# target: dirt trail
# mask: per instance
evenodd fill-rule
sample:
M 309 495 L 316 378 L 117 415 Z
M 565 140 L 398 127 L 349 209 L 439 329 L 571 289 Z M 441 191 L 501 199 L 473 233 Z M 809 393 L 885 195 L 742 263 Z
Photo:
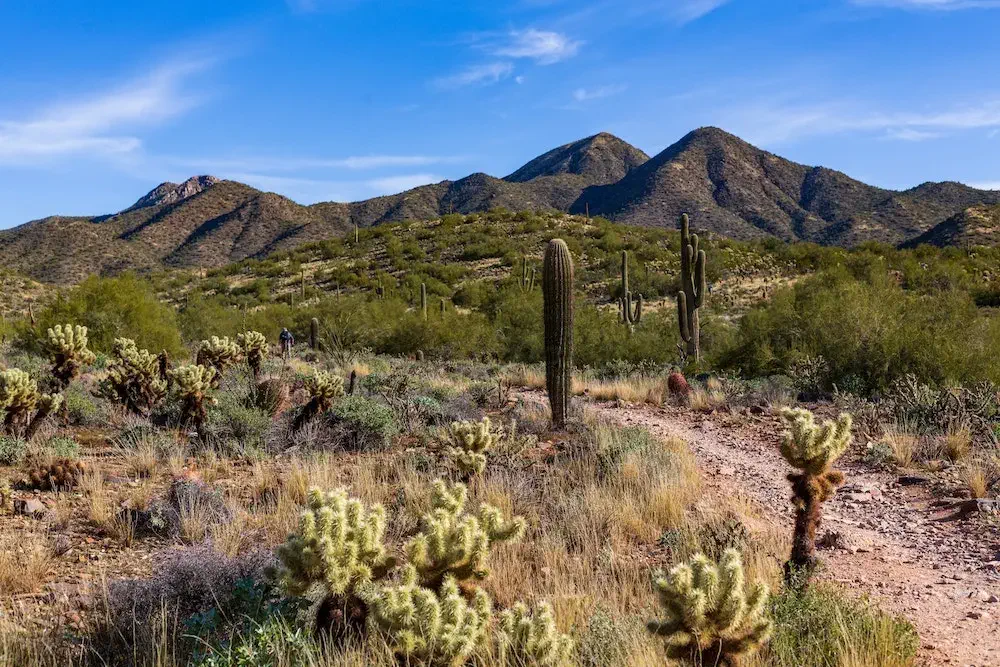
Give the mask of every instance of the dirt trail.
M 876 473 L 848 460 L 839 467 L 847 473 L 847 484 L 825 505 L 823 532 L 839 532 L 844 545 L 820 551 L 825 566 L 822 576 L 878 600 L 881 607 L 903 614 L 915 624 L 921 637 L 919 664 L 1000 667 L 1000 523 L 958 518 L 954 510 L 937 507 L 926 483 L 902 484 L 898 474 Z M 730 493 L 734 485 L 759 502 L 764 511 L 790 527 L 793 521 L 786 475 L 789 470 L 778 450 L 782 426 L 777 416 L 705 415 L 671 407 L 630 406 L 590 403 L 600 413 L 625 425 L 640 425 L 661 436 L 677 435 L 690 443 L 709 489 L 723 487 Z

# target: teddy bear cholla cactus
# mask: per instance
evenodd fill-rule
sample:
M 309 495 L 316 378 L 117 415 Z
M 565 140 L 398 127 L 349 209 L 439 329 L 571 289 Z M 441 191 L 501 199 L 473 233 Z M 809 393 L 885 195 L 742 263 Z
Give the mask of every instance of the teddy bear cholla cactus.
M 667 576 L 656 578 L 655 585 L 660 601 L 666 613 L 666 619 L 650 621 L 647 626 L 651 632 L 664 638 L 667 658 L 688 661 L 693 664 L 734 666 L 765 643 L 772 632 L 772 624 L 765 611 L 769 592 L 765 584 L 758 582 L 747 591 L 741 555 L 736 549 L 727 549 L 717 565 L 702 553 L 697 555 L 688 563 L 675 566 Z
M 420 575 L 423 585 L 431 589 L 437 589 L 448 575 L 462 581 L 473 579 L 481 580 L 489 574 L 486 566 L 491 546 L 499 542 L 520 540 L 527 528 L 522 516 L 505 521 L 500 510 L 485 504 L 480 506 L 478 516 L 464 513 L 468 487 L 460 483 L 449 486 L 442 480 L 436 480 L 433 487 L 432 511 L 423 517 L 421 531 L 404 546 L 409 561 Z
M 161 376 L 161 358 L 144 349 L 139 349 L 133 340 L 126 338 L 117 338 L 114 342 L 114 357 L 108 368 L 107 375 L 99 384 L 100 395 L 123 404 L 129 411 L 138 414 L 146 414 L 166 396 L 167 384 Z
M 37 382 L 25 372 L 16 368 L 0 371 L 0 412 L 3 416 L 3 430 L 8 434 L 30 439 L 43 419 L 50 414 L 58 410 L 62 403 L 62 395 L 41 393 L 38 389 Z
M 787 475 L 793 490 L 793 503 L 796 509 L 796 516 L 791 557 L 785 568 L 786 580 L 792 582 L 801 577 L 800 583 L 805 584 L 815 565 L 815 539 L 821 520 L 822 503 L 829 499 L 844 480 L 843 472 L 831 469 L 832 465 L 846 450 L 851 442 L 852 417 L 848 414 L 841 414 L 836 421 L 827 421 L 818 426 L 811 411 L 803 409 L 784 409 L 781 414 L 789 426 L 784 436 L 780 451 L 788 463 L 800 471 Z
M 442 434 L 442 450 L 445 455 L 453 460 L 464 475 L 469 476 L 483 472 L 487 462 L 486 453 L 496 443 L 497 435 L 493 431 L 489 417 L 484 417 L 481 422 L 465 421 L 453 422 Z
M 243 356 L 243 350 L 239 344 L 228 337 L 221 337 L 213 336 L 208 340 L 201 341 L 196 358 L 197 365 L 213 368 L 216 372 L 212 379 L 213 387 L 217 386 L 223 373 L 230 367 L 242 360 Z
M 343 378 L 337 375 L 323 371 L 318 371 L 313 375 L 306 378 L 303 384 L 311 399 L 303 406 L 293 425 L 296 430 L 318 415 L 331 409 L 335 400 L 344 396 L 344 387 Z
M 540 667 L 559 667 L 570 664 L 574 646 L 572 638 L 557 630 L 552 606 L 545 602 L 541 602 L 532 610 L 524 602 L 518 602 L 513 607 L 502 612 L 499 616 L 498 641 L 502 664 L 521 665 L 536 665 Z
M 88 327 L 67 324 L 57 325 L 47 330 L 47 338 L 43 345 L 53 365 L 52 373 L 60 387 L 65 388 L 79 372 L 82 366 L 92 364 L 96 358 L 93 352 L 88 349 Z
M 313 486 L 309 491 L 308 507 L 300 516 L 298 530 L 276 551 L 280 563 L 276 578 L 291 595 L 303 595 L 314 600 L 317 617 L 323 607 L 331 608 L 331 614 L 340 614 L 346 624 L 364 620 L 367 610 L 363 588 L 383 578 L 394 565 L 396 560 L 389 556 L 383 542 L 386 518 L 384 506 L 377 504 L 367 507 L 359 500 L 349 498 L 346 489 L 325 492 Z
M 419 575 L 415 567 L 408 565 L 403 568 L 402 582 L 398 585 L 384 587 L 373 599 L 370 626 L 385 636 L 391 649 L 405 664 L 450 667 L 465 664 L 476 650 L 483 647 L 488 637 L 488 628 L 492 613 L 492 601 L 483 590 L 476 590 L 470 601 L 464 597 L 455 578 L 450 575 L 444 578 L 437 591 L 419 585 Z
M 264 358 L 266 357 L 268 346 L 266 337 L 262 333 L 255 331 L 248 331 L 237 336 L 237 344 L 239 345 L 255 379 L 259 376 Z
M 167 371 L 173 392 L 181 399 L 183 413 L 186 420 L 194 425 L 199 434 L 202 435 L 205 421 L 207 417 L 206 402 L 215 402 L 208 394 L 212 390 L 216 372 L 214 368 L 197 365 L 186 365 Z

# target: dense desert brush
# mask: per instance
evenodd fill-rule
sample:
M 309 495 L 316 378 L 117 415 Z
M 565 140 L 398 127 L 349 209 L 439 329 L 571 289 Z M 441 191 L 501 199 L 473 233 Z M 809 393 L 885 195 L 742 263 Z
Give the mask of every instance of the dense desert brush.
M 667 618 L 648 622 L 648 629 L 665 640 L 667 657 L 697 665 L 714 665 L 735 666 L 767 641 L 772 631 L 772 623 L 766 612 L 768 589 L 761 581 L 747 589 L 741 555 L 736 549 L 727 549 L 718 563 L 699 553 L 688 563 L 675 566 L 667 576 L 657 578 L 655 586 Z

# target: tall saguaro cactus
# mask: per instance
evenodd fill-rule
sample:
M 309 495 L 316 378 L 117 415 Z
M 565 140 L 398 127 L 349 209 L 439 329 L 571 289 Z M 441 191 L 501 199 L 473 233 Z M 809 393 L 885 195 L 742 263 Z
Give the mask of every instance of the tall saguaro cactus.
M 316 317 L 310 319 L 310 349 L 314 350 L 318 350 L 319 330 L 319 321 Z
M 426 284 L 421 282 L 420 289 L 420 305 L 423 319 L 426 320 L 428 315 L 427 304 L 427 299 Z
M 534 268 L 531 268 L 529 273 L 527 258 L 527 256 L 522 257 L 521 270 L 521 275 L 518 281 L 518 286 L 522 292 L 529 292 L 534 289 L 536 273 Z
M 546 383 L 554 427 L 562 429 L 565 425 L 570 402 L 573 344 L 573 326 L 574 314 L 573 291 L 574 273 L 572 257 L 566 244 L 562 239 L 554 239 L 549 242 L 544 255 L 542 284 L 543 290 L 544 339 L 546 366 Z
M 686 345 L 687 355 L 700 362 L 700 333 L 699 310 L 702 306 L 707 291 L 705 273 L 706 256 L 704 250 L 699 250 L 699 240 L 697 234 L 690 234 L 688 214 L 682 214 L 681 219 L 681 274 L 682 290 L 677 294 L 678 316 L 680 334 Z
M 633 296 L 629 289 L 628 258 L 627 251 L 623 250 L 621 257 L 621 272 L 622 296 L 619 300 L 619 304 L 623 323 L 630 327 L 640 322 L 642 314 L 642 309 L 643 299 L 641 294 L 636 295 L 633 308 Z

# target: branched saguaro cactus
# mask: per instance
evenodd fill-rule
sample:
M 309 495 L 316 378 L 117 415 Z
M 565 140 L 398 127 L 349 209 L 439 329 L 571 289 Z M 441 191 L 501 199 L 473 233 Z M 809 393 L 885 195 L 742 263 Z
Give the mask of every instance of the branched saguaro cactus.
M 700 361 L 700 329 L 699 310 L 703 305 L 707 291 L 705 274 L 706 258 L 704 250 L 699 250 L 699 240 L 697 235 L 690 233 L 688 216 L 684 213 L 681 217 L 681 276 L 682 290 L 677 294 L 678 319 L 681 338 L 686 344 L 687 357 Z
M 459 482 L 449 487 L 443 480 L 436 480 L 433 486 L 432 511 L 423 517 L 421 531 L 404 546 L 409 561 L 416 569 L 424 586 L 436 590 L 448 575 L 463 581 L 471 579 L 481 580 L 488 575 L 487 562 L 491 546 L 499 542 L 520 540 L 527 528 L 522 516 L 505 521 L 500 510 L 485 504 L 480 506 L 478 515 L 465 514 L 467 487 Z
M 822 517 L 822 504 L 831 497 L 844 480 L 843 472 L 831 469 L 834 462 L 846 451 L 852 440 L 851 430 L 852 417 L 844 412 L 835 421 L 827 421 L 820 425 L 816 424 L 812 413 L 804 409 L 784 409 L 781 414 L 788 424 L 781 446 L 781 453 L 788 463 L 799 471 L 788 475 L 793 491 L 792 501 L 796 509 L 796 515 L 791 556 L 785 567 L 786 581 L 806 585 L 815 565 L 815 539 Z
M 544 253 L 542 284 L 543 291 L 544 339 L 546 366 L 546 386 L 551 409 L 554 428 L 560 429 L 565 426 L 570 404 L 573 348 L 573 321 L 574 317 L 573 284 L 574 275 L 572 258 L 566 243 L 560 239 L 553 239 L 548 245 Z
M 217 388 L 224 372 L 230 367 L 241 361 L 243 357 L 243 351 L 238 343 L 227 337 L 212 336 L 209 340 L 201 341 L 196 358 L 196 364 L 201 366 L 210 367 L 216 371 L 212 378 L 212 387 Z
M 433 667 L 458 667 L 467 663 L 471 656 L 486 643 L 492 612 L 492 602 L 484 591 L 477 589 L 470 602 L 463 596 L 454 577 L 445 577 L 438 589 L 429 589 L 420 585 L 417 569 L 409 565 L 404 567 L 400 584 L 383 588 L 372 600 L 370 622 L 371 629 L 384 634 L 393 652 L 403 664 Z
M 252 372 L 254 379 L 259 378 L 263 362 L 267 355 L 268 345 L 266 337 L 262 333 L 255 331 L 247 331 L 237 336 L 237 343 L 242 350 L 245 359 Z
M 207 415 L 206 403 L 211 404 L 216 400 L 209 395 L 214 386 L 216 372 L 214 368 L 196 364 L 182 366 L 169 370 L 168 374 L 173 392 L 182 400 L 182 409 L 185 420 L 194 425 L 199 435 L 204 437 L 204 426 Z
M 667 618 L 648 622 L 647 627 L 651 632 L 664 638 L 667 657 L 697 665 L 716 665 L 733 667 L 764 644 L 772 632 L 772 623 L 766 612 L 768 589 L 764 583 L 758 581 L 748 592 L 740 553 L 734 549 L 727 549 L 717 565 L 703 554 L 698 554 L 688 563 L 675 566 L 667 576 L 657 578 L 654 584 Z
M 487 460 L 486 455 L 488 451 L 495 443 L 498 435 L 493 431 L 489 417 L 484 417 L 481 422 L 465 421 L 457 421 L 452 423 L 441 435 L 442 452 L 449 458 L 453 460 L 462 474 L 467 477 L 484 472 Z
M 305 388 L 310 397 L 309 401 L 301 409 L 293 425 L 296 430 L 317 416 L 331 409 L 335 401 L 345 395 L 343 378 L 338 375 L 318 370 L 315 374 L 305 379 Z
M 542 601 L 532 610 L 522 602 L 518 602 L 511 608 L 502 612 L 499 616 L 498 641 L 501 657 L 501 664 L 546 667 L 563 667 L 572 663 L 574 644 L 570 636 L 558 631 L 551 605 Z
M 38 389 L 37 383 L 28 373 L 16 368 L 0 371 L 0 413 L 3 417 L 3 431 L 12 436 L 30 439 L 44 419 L 50 414 L 58 410 L 62 403 L 62 395 L 41 393 Z
M 384 507 L 378 503 L 367 508 L 360 500 L 349 498 L 345 489 L 326 492 L 314 487 L 309 489 L 308 507 L 300 516 L 298 530 L 276 551 L 280 564 L 277 570 L 277 579 L 289 594 L 299 596 L 303 595 L 316 601 L 315 609 L 318 623 L 332 622 L 341 635 L 350 628 L 358 628 L 367 616 L 367 587 L 383 579 L 395 564 L 395 560 L 388 555 L 384 542 L 386 515 Z M 328 610 L 329 618 L 323 618 L 322 609 Z
M 67 324 L 57 325 L 47 330 L 47 338 L 44 343 L 44 347 L 53 365 L 52 374 L 60 388 L 65 388 L 78 374 L 81 368 L 94 362 L 96 357 L 93 352 L 88 349 L 88 327 Z
M 521 274 L 518 280 L 518 287 L 523 292 L 531 292 L 534 288 L 536 275 L 536 271 L 533 267 L 529 270 L 527 257 L 523 256 L 521 264 Z
M 423 319 L 427 320 L 428 315 L 427 304 L 427 297 L 426 284 L 421 282 L 420 289 L 420 306 Z
M 629 287 L 628 256 L 627 251 L 623 250 L 621 257 L 621 277 L 622 295 L 619 300 L 619 306 L 621 314 L 622 322 L 631 328 L 640 322 L 642 315 L 643 298 L 641 294 L 637 294 L 634 300 Z
M 116 338 L 114 342 L 113 357 L 107 369 L 107 375 L 99 384 L 99 394 L 123 405 L 134 414 L 146 414 L 165 396 L 167 389 L 167 382 L 161 377 L 160 358 L 144 349 L 139 349 L 133 340 L 125 338 Z

